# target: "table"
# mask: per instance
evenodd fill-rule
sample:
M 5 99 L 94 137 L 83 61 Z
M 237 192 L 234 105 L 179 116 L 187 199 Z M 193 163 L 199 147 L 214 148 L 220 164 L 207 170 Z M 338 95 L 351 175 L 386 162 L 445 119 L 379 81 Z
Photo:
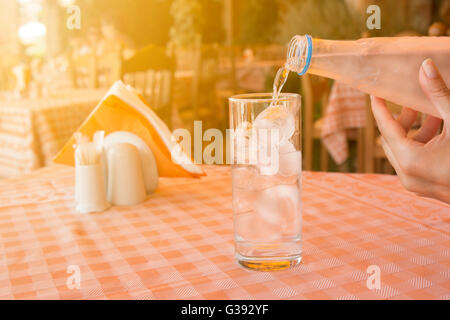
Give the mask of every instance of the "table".
M 335 81 L 330 94 L 329 101 L 323 119 L 323 123 L 321 135 L 322 137 L 322 142 L 335 162 L 339 165 L 345 162 L 348 158 L 347 129 L 363 128 L 366 124 L 367 100 L 367 95 L 364 93 L 345 84 Z
M 269 273 L 244 270 L 236 264 L 233 255 L 230 167 L 205 166 L 206 176 L 199 179 L 161 179 L 157 192 L 140 205 L 129 207 L 114 207 L 105 212 L 87 215 L 77 214 L 74 210 L 74 168 L 55 166 L 41 169 L 29 175 L 0 182 L 0 299 L 450 299 L 450 207 L 440 202 L 419 197 L 403 189 L 396 176 L 309 172 L 303 173 L 303 221 L 304 247 L 303 262 L 292 269 Z M 381 288 L 372 290 L 366 286 L 369 266 L 379 266 L 381 273 Z M 80 275 L 79 289 L 67 280 L 73 275 Z
M 73 89 L 60 91 L 46 98 L 32 99 L 20 99 L 0 97 L 0 177 L 8 177 L 27 172 L 51 163 L 52 158 L 102 98 L 106 91 L 100 90 Z

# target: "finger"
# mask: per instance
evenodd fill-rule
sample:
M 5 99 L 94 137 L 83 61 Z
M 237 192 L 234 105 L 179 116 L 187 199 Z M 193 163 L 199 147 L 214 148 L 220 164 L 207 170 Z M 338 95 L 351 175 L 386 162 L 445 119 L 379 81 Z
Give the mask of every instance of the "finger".
M 418 112 L 409 108 L 404 107 L 401 112 L 400 116 L 397 119 L 397 120 L 407 133 L 409 131 L 416 120 Z
M 450 91 L 447 87 L 445 82 L 434 63 L 431 59 L 426 59 L 423 63 L 421 68 L 419 74 L 420 83 L 424 92 L 436 108 L 438 112 L 441 116 L 446 122 L 450 121 Z
M 398 175 L 400 175 L 402 173 L 401 168 L 398 162 L 398 161 L 383 137 L 381 137 L 381 144 L 386 157 L 392 166 L 395 170 L 397 174 Z
M 411 191 L 415 192 L 418 190 L 422 191 L 423 188 L 419 187 L 422 185 L 421 179 L 405 174 L 400 165 L 397 159 L 388 145 L 385 140 L 381 136 L 381 143 L 386 156 L 392 166 L 395 170 L 398 177 L 399 177 L 402 184 L 405 188 Z
M 413 135 L 412 139 L 414 139 L 414 140 L 422 143 L 426 143 L 430 141 L 436 134 L 440 128 L 442 121 L 442 119 L 437 118 L 433 116 L 429 115 L 425 120 L 421 128 Z
M 402 126 L 394 119 L 391 113 L 387 108 L 385 101 L 379 98 L 371 96 L 371 100 L 372 110 L 379 129 L 382 135 L 386 141 L 389 146 L 391 151 L 396 155 L 398 150 L 407 145 L 406 136 L 406 132 Z

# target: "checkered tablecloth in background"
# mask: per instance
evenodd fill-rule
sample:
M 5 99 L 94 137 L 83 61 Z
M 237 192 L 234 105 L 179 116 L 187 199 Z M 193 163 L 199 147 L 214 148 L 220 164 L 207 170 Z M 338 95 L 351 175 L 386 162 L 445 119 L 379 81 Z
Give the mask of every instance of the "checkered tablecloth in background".
M 348 148 L 346 130 L 348 129 L 361 128 L 365 126 L 366 122 L 367 97 L 363 92 L 352 88 L 342 83 L 335 81 L 332 88 L 325 114 L 323 118 L 322 137 L 322 142 L 336 163 L 341 165 L 348 157 Z
M 3 97 L 0 100 L 0 177 L 10 177 L 22 173 L 26 173 L 50 163 L 52 158 L 69 138 L 105 94 L 105 90 L 65 90 L 47 98 L 16 100 Z
M 226 167 L 204 167 L 208 175 L 199 179 L 161 179 L 157 192 L 140 205 L 129 207 L 114 207 L 102 213 L 83 215 L 74 211 L 74 168 L 46 167 L 27 176 L 0 182 L 0 299 L 323 299 L 450 299 L 450 206 L 433 200 L 420 198 L 404 190 L 395 176 L 307 172 L 303 174 L 303 222 L 304 250 L 302 263 L 289 270 L 267 273 L 244 270 L 234 262 L 230 169 Z M 372 290 L 367 288 L 368 268 L 373 264 L 381 269 L 381 288 Z M 68 289 L 67 282 L 73 271 L 72 267 L 80 269 L 80 288 Z

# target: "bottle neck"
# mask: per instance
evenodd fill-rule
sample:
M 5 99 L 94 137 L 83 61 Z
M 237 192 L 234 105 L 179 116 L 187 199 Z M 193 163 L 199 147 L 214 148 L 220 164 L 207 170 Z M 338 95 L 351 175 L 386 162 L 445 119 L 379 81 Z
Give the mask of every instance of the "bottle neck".
M 308 70 L 310 66 L 312 57 L 313 49 L 313 41 L 310 35 L 306 35 L 302 36 L 297 36 L 293 37 L 288 47 L 287 59 L 286 66 L 289 71 L 295 72 L 300 75 L 304 75 Z

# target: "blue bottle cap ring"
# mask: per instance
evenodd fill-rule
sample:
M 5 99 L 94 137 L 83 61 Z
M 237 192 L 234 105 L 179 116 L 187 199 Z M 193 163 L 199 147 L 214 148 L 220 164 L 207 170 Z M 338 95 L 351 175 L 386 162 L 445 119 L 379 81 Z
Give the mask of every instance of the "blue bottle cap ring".
M 302 71 L 298 73 L 299 76 L 303 75 L 308 71 L 311 61 L 312 52 L 312 48 L 313 44 L 312 43 L 312 39 L 310 35 L 305 35 L 305 36 L 307 40 L 307 55 L 305 65 Z

